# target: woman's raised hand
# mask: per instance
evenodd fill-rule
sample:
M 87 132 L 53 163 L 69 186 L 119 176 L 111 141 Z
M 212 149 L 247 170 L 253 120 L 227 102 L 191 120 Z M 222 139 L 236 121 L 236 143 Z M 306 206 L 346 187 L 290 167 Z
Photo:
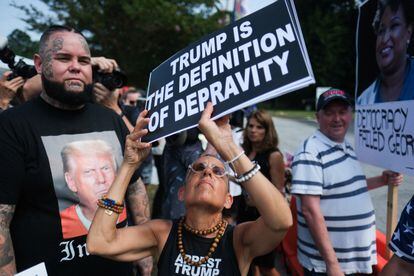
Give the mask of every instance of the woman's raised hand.
M 142 142 L 141 139 L 144 136 L 149 132 L 146 128 L 149 122 L 149 118 L 146 118 L 148 111 L 144 109 L 139 115 L 137 119 L 135 127 L 131 134 L 128 135 L 126 139 L 124 158 L 124 163 L 137 167 L 145 160 L 149 153 L 151 148 L 151 144 L 149 143 Z
M 209 143 L 211 143 L 218 152 L 220 153 L 232 143 L 234 143 L 230 124 L 229 125 L 230 116 L 228 115 L 222 117 L 214 121 L 211 118 L 213 110 L 213 106 L 211 102 L 208 102 L 203 112 L 199 122 L 198 126 L 200 130 L 205 136 Z

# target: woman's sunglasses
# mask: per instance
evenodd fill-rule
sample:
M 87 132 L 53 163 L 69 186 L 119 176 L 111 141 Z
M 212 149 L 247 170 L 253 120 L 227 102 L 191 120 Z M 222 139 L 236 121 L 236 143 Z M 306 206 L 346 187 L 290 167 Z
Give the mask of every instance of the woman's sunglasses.
M 194 163 L 190 165 L 189 166 L 188 168 L 194 173 L 200 174 L 204 172 L 208 167 L 211 168 L 212 171 L 215 176 L 219 177 L 223 177 L 227 175 L 228 174 L 225 168 L 218 166 L 214 164 L 209 164 L 202 162 L 198 163 Z

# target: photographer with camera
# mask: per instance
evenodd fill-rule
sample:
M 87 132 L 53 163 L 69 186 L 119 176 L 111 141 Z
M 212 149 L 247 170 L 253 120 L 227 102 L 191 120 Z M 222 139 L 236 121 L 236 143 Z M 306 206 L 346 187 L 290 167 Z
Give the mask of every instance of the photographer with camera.
M 0 60 L 6 64 L 7 64 L 11 71 L 8 71 L 4 73 L 0 81 L 0 112 L 12 106 L 22 103 L 39 95 L 42 91 L 42 87 L 40 75 L 38 75 L 34 66 L 27 64 L 22 58 L 15 62 L 16 54 L 7 46 L 8 42 L 8 39 L 0 36 Z
M 0 60 L 9 66 L 8 67 L 13 71 L 7 75 L 7 80 L 11 80 L 17 77 L 21 77 L 24 79 L 29 79 L 37 75 L 36 68 L 32 65 L 26 64 L 22 58 L 17 62 L 15 61 L 16 55 L 12 50 L 8 48 L 8 42 L 7 38 L 0 36 Z
M 28 79 L 18 76 L 14 78 L 10 79 L 9 76 L 13 74 L 11 71 L 5 71 L 0 81 L 0 113 L 5 110 L 13 106 L 15 106 L 25 102 L 38 96 L 39 96 L 42 90 L 42 86 L 41 79 L 40 75 L 36 75 Z
M 17 77 L 10 80 L 8 80 L 8 76 L 13 73 L 11 71 L 8 71 L 4 72 L 0 80 L 0 113 L 5 110 L 11 107 L 11 104 L 10 104 L 12 100 L 15 96 L 18 90 L 18 89 L 22 87 L 24 83 L 24 79 L 21 77 Z
M 115 113 L 97 104 L 91 103 L 91 96 L 93 89 L 92 65 L 96 63 L 102 64 L 101 59 L 92 59 L 85 37 L 77 30 L 65 26 L 51 26 L 41 36 L 38 54 L 34 54 L 34 63 L 42 83 L 42 91 L 40 96 L 0 114 L 0 216 L 0 275 L 11 275 L 42 263 L 49 275 L 131 275 L 133 270 L 132 263 L 118 262 L 91 255 L 86 251 L 86 235 L 80 235 L 66 239 L 63 235 L 60 211 L 64 210 L 67 206 L 80 203 L 71 190 L 65 189 L 63 163 L 59 163 L 61 149 L 70 142 L 97 139 L 104 140 L 114 148 L 116 160 L 121 160 L 126 136 L 129 132 L 122 119 Z M 149 211 L 148 198 L 142 181 L 134 174 L 128 188 L 126 199 L 132 207 L 133 220 L 142 222 L 149 219 Z M 78 177 L 91 184 L 93 179 L 101 180 L 100 173 L 105 167 L 98 170 L 92 168 L 79 172 Z M 121 220 L 117 227 L 124 227 L 127 221 Z M 99 185 L 84 185 L 92 192 L 93 186 L 100 187 Z
M 102 57 L 95 57 L 91 59 L 94 72 L 93 71 L 94 84 L 93 93 L 92 97 L 94 102 L 98 103 L 111 109 L 121 117 L 130 132 L 132 131 L 134 127 L 129 118 L 126 117 L 119 103 L 120 91 L 120 87 L 123 86 L 126 81 L 126 77 L 119 71 L 119 67 L 117 63 L 114 59 L 109 59 Z

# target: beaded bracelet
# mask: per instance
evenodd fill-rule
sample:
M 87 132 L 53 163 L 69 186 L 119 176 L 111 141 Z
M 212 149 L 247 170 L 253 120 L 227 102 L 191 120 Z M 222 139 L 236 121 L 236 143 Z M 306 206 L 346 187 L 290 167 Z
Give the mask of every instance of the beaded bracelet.
M 112 205 L 116 205 L 117 206 L 122 207 L 124 206 L 123 202 L 118 202 L 114 200 L 109 198 L 105 195 L 103 195 L 102 198 L 103 201 L 108 202 L 108 204 Z
M 254 161 L 253 163 L 254 165 L 252 169 L 251 169 L 247 172 L 239 176 L 235 176 L 237 177 L 233 180 L 237 183 L 241 183 L 245 182 L 249 180 L 255 175 L 258 173 L 261 167 L 260 166 L 257 162 Z
M 114 200 L 110 199 L 105 196 L 102 197 L 102 198 L 98 200 L 97 205 L 100 207 L 110 211 L 114 212 L 118 214 L 122 213 L 124 206 L 118 203 Z
M 103 208 L 112 212 L 114 212 L 118 214 L 122 213 L 123 209 L 123 207 L 120 207 L 113 205 L 114 206 L 106 204 L 101 198 L 99 201 L 98 199 L 97 205 L 102 208 Z
M 98 199 L 97 205 L 102 208 L 105 209 L 105 213 L 109 214 L 107 215 L 112 215 L 113 211 L 114 212 L 118 214 L 122 213 L 123 209 L 123 207 L 121 208 L 117 206 L 111 206 L 106 204 L 100 199 L 99 201 Z

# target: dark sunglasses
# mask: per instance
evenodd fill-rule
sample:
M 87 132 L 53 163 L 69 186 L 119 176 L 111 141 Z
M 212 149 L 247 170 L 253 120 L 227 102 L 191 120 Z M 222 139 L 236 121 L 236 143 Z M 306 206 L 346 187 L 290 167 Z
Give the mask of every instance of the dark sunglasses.
M 204 172 L 208 167 L 211 168 L 212 171 L 215 176 L 219 177 L 223 177 L 227 175 L 228 174 L 225 168 L 218 166 L 214 164 L 209 164 L 202 162 L 198 163 L 194 163 L 190 165 L 189 166 L 188 168 L 194 173 L 200 174 Z

